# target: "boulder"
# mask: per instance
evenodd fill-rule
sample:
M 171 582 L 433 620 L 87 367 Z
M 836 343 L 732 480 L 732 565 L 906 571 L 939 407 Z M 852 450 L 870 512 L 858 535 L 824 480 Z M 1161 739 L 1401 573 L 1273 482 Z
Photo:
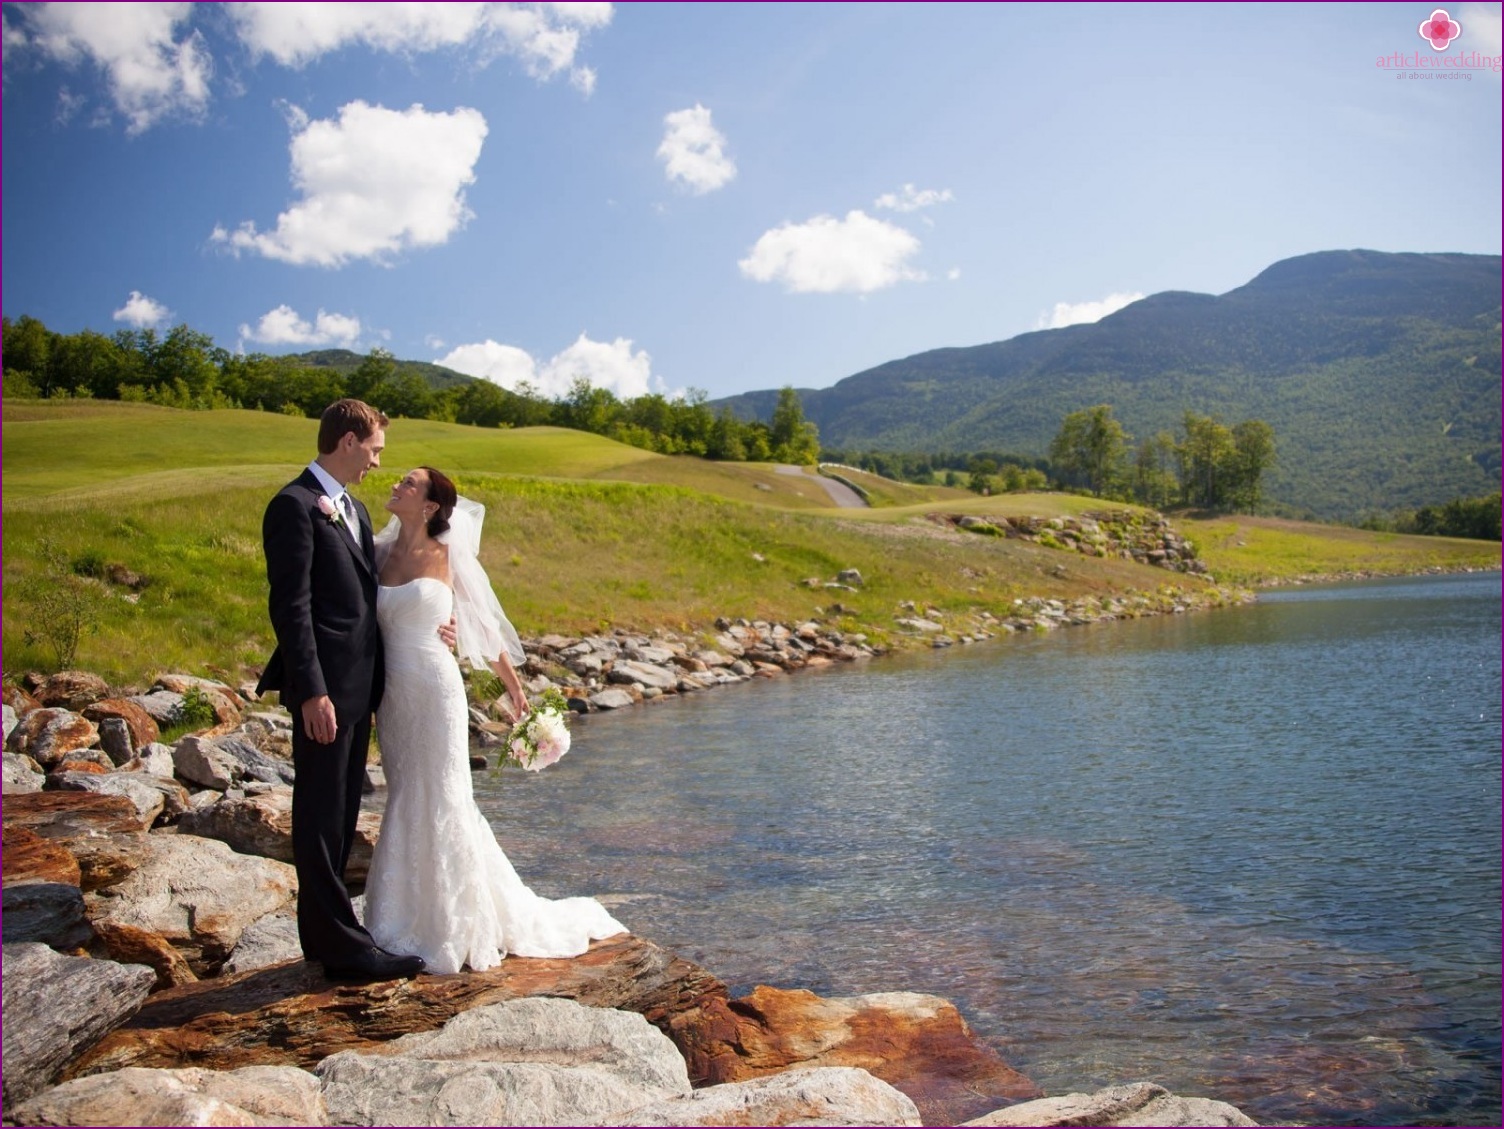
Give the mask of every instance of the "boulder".
M 216 738 L 215 743 L 219 748 L 228 753 L 240 764 L 239 774 L 242 779 L 273 783 L 291 784 L 296 776 L 292 761 L 269 756 L 261 751 L 254 743 L 236 734 L 228 734 Z
M 292 789 L 284 785 L 267 785 L 257 788 L 230 792 L 213 804 L 184 814 L 178 820 L 179 831 L 226 843 L 238 852 L 291 863 L 293 859 L 291 836 Z M 380 835 L 381 814 L 362 810 L 357 818 L 357 836 L 345 873 L 347 882 L 362 883 L 368 871 L 375 844 Z
M 46 786 L 48 790 L 78 791 L 125 797 L 135 806 L 142 820 L 149 825 L 163 812 L 165 796 L 162 790 L 151 785 L 139 773 L 94 773 L 74 770 L 57 772 L 47 777 Z
M 598 710 L 609 710 L 627 707 L 633 705 L 635 700 L 630 693 L 618 687 L 611 687 L 590 695 L 588 702 Z
M 921 1126 L 919 1111 L 906 1095 L 862 1069 L 829 1067 L 789 1071 L 744 1082 L 710 1086 L 681 1097 L 658 1102 L 637 1109 L 611 1124 L 626 1126 L 826 1125 L 839 1126 Z
M 213 975 L 230 954 L 246 925 L 289 902 L 297 889 L 294 868 L 274 860 L 238 854 L 224 843 L 187 834 L 149 836 L 145 857 L 139 868 L 123 881 L 88 898 L 90 919 L 127 924 L 160 933 L 183 954 L 197 975 Z
M 174 778 L 176 769 L 171 747 L 155 741 L 139 749 L 131 760 L 119 766 L 121 771 L 138 772 L 170 780 Z
M 837 574 L 836 583 L 860 588 L 864 582 L 862 575 L 859 570 L 852 568 L 842 570 Z
M 457 1014 L 487 1005 L 534 995 L 572 999 L 588 1006 L 638 1012 L 663 1030 L 669 1017 L 690 1008 L 706 993 L 724 993 L 724 986 L 705 970 L 637 937 L 623 935 L 593 944 L 586 953 L 571 959 L 506 959 L 491 970 L 362 985 L 328 982 L 316 965 L 297 961 L 160 992 L 150 999 L 141 1012 L 70 1069 L 70 1077 L 133 1066 L 172 1067 L 196 1065 L 223 1071 L 251 1064 L 289 1064 L 311 1069 L 328 1056 L 344 1050 L 368 1052 L 402 1035 L 435 1030 Z
M 108 717 L 97 722 L 100 734 L 100 746 L 115 766 L 119 766 L 129 761 L 134 755 L 129 728 L 123 719 L 116 717 Z
M 125 964 L 138 964 L 150 967 L 156 975 L 155 991 L 194 982 L 198 979 L 185 959 L 164 936 L 154 931 L 118 922 L 100 920 L 93 925 L 99 944 L 110 959 Z
M 45 707 L 33 711 L 22 718 L 9 738 L 9 745 L 15 751 L 29 755 L 45 769 L 56 767 L 71 751 L 92 747 L 98 739 L 97 727 L 81 715 L 65 709 Z
M 1157 1084 L 1141 1082 L 1107 1088 L 1092 1094 L 1078 1093 L 1020 1103 L 962 1124 L 969 1126 L 1022 1126 L 1041 1127 L 1064 1126 L 1253 1126 L 1257 1124 L 1232 1105 L 1211 1099 L 1178 1097 Z
M 35 697 L 20 685 L 7 683 L 0 690 L 0 697 L 5 705 L 10 707 L 18 717 L 22 716 L 40 707 L 41 703 L 37 701 Z
M 14 1105 L 50 1085 L 74 1058 L 141 1006 L 155 978 L 150 968 L 58 954 L 46 945 L 32 943 L 8 944 L 4 944 L 3 1010 L 3 1098 L 8 1121 Z
M 571 1000 L 532 998 L 489 1005 L 455 1016 L 442 1030 L 402 1037 L 373 1053 L 343 1051 L 324 1060 L 317 1069 L 332 1123 L 362 1125 L 579 1125 L 595 1120 L 618 1124 L 623 1114 L 650 1102 L 691 1092 L 684 1064 L 673 1044 L 639 1014 L 582 1005 Z
M 215 714 L 216 727 L 231 727 L 239 723 L 242 711 L 237 694 L 232 688 L 221 682 L 180 674 L 165 674 L 158 677 L 152 688 L 153 691 L 164 690 L 181 695 L 186 695 L 190 689 L 196 688 L 207 698 Z
M 125 700 L 141 707 L 159 726 L 168 726 L 176 724 L 183 704 L 183 695 L 166 690 L 155 690 L 147 694 L 131 696 Z
M 251 1066 L 226 1073 L 192 1068 L 176 1070 L 130 1069 L 69 1081 L 44 1092 L 6 1114 L 18 1124 L 61 1126 L 249 1126 L 258 1125 L 319 1126 L 328 1124 L 318 1079 L 308 1072 L 285 1066 Z
M 65 758 L 51 769 L 52 774 L 63 772 L 109 773 L 114 770 L 114 763 L 102 749 L 94 747 L 70 751 Z
M 5 751 L 3 755 L 3 794 L 9 796 L 40 791 L 43 786 L 44 776 L 36 762 L 26 755 Z
M 79 887 L 81 882 L 80 868 L 76 857 L 62 843 L 43 837 L 24 826 L 5 826 L 3 833 L 3 881 L 5 886 L 30 882 L 59 883 Z
M 145 825 L 134 803 L 122 796 L 108 796 L 85 792 L 51 791 L 7 797 L 3 812 L 5 828 L 24 827 L 42 837 L 59 842 L 76 858 L 80 869 L 80 885 L 85 892 L 110 886 L 124 879 L 142 864 L 147 852 Z
M 89 942 L 94 934 L 86 918 L 83 895 L 76 884 L 45 882 L 6 883 L 3 889 L 3 922 L 3 941 L 6 946 L 22 942 L 36 942 L 63 950 L 78 950 Z
M 608 681 L 620 684 L 636 684 L 640 686 L 656 688 L 661 691 L 676 690 L 679 678 L 677 673 L 660 667 L 630 660 L 618 660 L 608 675 Z
M 898 992 L 826 1000 L 808 991 L 758 987 L 748 995 L 732 1001 L 707 995 L 696 1008 L 672 1018 L 668 1030 L 686 1057 L 691 1075 L 699 1084 L 741 1081 L 792 1068 L 847 1066 L 863 1068 L 907 1094 L 916 1104 L 927 1124 L 951 1124 L 996 1108 L 1002 1103 L 1040 1097 L 1038 1087 L 977 1041 L 954 1005 L 935 996 Z
M 101 677 L 86 671 L 61 671 L 45 679 L 35 691 L 35 698 L 43 706 L 58 707 L 75 712 L 82 711 L 85 707 L 110 696 L 110 687 Z
M 7 740 L 19 721 L 18 713 L 7 703 L 0 707 L 0 715 L 3 715 L 3 736 L 0 740 Z
M 295 912 L 284 909 L 257 919 L 243 930 L 234 950 L 221 971 L 224 976 L 251 971 L 302 959 L 302 952 Z
M 219 791 L 225 791 L 243 777 L 242 762 L 211 739 L 203 736 L 192 735 L 183 737 L 173 748 L 173 757 L 176 775 L 194 784 Z
M 159 730 L 157 721 L 137 702 L 124 698 L 107 698 L 88 705 L 81 711 L 84 717 L 98 724 L 112 718 L 122 720 L 129 731 L 132 752 L 159 739 Z M 129 755 L 115 763 L 121 764 Z

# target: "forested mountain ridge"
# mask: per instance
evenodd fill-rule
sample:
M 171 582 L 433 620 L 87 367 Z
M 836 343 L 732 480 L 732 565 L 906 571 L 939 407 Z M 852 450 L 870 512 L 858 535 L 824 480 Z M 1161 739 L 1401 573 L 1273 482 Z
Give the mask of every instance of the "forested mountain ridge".
M 1456 254 L 1397 254 L 1358 250 L 1315 253 L 1275 263 L 1244 286 L 1219 296 L 1172 291 L 1152 295 L 1093 324 L 1033 332 L 992 344 L 933 350 L 857 373 L 824 390 L 800 390 L 806 416 L 818 425 L 822 445 L 847 450 L 933 451 L 1004 450 L 1041 456 L 1067 414 L 1095 404 L 1109 403 L 1135 440 L 1178 429 L 1186 410 L 1226 420 L 1263 419 L 1274 427 L 1279 460 L 1266 478 L 1266 497 L 1285 509 L 1330 518 L 1423 505 L 1498 488 L 1500 430 L 1500 257 Z M 753 392 L 720 402 L 747 416 L 766 418 L 776 392 Z

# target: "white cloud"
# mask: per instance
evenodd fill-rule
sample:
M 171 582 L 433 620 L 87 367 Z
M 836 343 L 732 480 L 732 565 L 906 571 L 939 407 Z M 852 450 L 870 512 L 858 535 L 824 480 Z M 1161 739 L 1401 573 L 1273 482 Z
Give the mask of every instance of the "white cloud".
M 1101 300 L 1078 303 L 1056 303 L 1052 312 L 1040 315 L 1036 322 L 1036 329 L 1050 329 L 1079 324 L 1093 323 L 1143 298 L 1145 294 L 1136 293 L 1114 293 Z
M 948 270 L 946 276 L 948 280 L 953 281 L 959 280 L 961 278 L 962 272 L 959 267 L 953 267 Z
M 237 253 L 244 251 L 295 264 L 337 267 L 355 258 L 383 261 L 400 250 L 442 245 L 471 218 L 463 190 L 475 180 L 473 170 L 488 130 L 484 117 L 477 110 L 462 107 L 450 113 L 430 113 L 418 104 L 403 112 L 355 101 L 341 108 L 338 119 L 309 121 L 296 107 L 288 114 L 294 133 L 290 147 L 291 179 L 303 197 L 279 216 L 275 230 L 259 231 L 253 221 L 245 221 L 233 232 L 217 225 L 210 239 Z
M 243 324 L 239 327 L 240 339 L 270 345 L 308 345 L 313 346 L 336 345 L 351 348 L 358 340 L 363 329 L 358 318 L 319 310 L 313 323 L 309 323 L 287 305 L 283 304 L 263 315 L 255 327 Z
M 917 190 L 913 184 L 905 184 L 900 193 L 886 193 L 878 197 L 874 202 L 874 208 L 892 210 L 907 213 L 954 200 L 951 189 L 933 189 Z
M 583 332 L 574 343 L 541 365 L 525 350 L 488 339 L 482 343 L 462 345 L 433 362 L 466 374 L 484 379 L 513 390 L 526 381 L 541 395 L 550 399 L 565 396 L 576 378 L 584 377 L 595 387 L 608 389 L 624 400 L 647 394 L 656 384 L 661 391 L 661 383 L 652 376 L 650 355 L 641 350 L 634 351 L 631 339 L 618 338 L 611 342 L 593 341 Z
M 723 151 L 727 140 L 712 124 L 710 110 L 697 103 L 694 107 L 669 113 L 664 117 L 665 133 L 656 155 L 665 162 L 665 173 L 670 182 L 678 182 L 697 194 L 709 193 L 723 186 L 736 176 L 736 165 Z
M 137 328 L 153 327 L 159 325 L 171 316 L 171 311 L 164 305 L 136 290 L 132 290 L 124 305 L 113 312 L 112 316 L 114 320 L 126 323 Z
M 595 76 L 589 68 L 574 66 L 583 33 L 610 24 L 614 10 L 611 4 L 408 3 L 236 3 L 227 6 L 242 41 L 256 55 L 268 55 L 285 66 L 300 67 L 328 53 L 356 43 L 373 50 L 404 54 L 467 46 L 477 48 L 484 61 L 503 54 L 519 59 L 531 76 L 544 81 L 568 69 L 573 84 L 587 94 L 594 88 Z
M 115 108 L 126 118 L 128 133 L 139 134 L 164 117 L 178 113 L 195 116 L 208 104 L 212 61 L 200 35 L 192 31 L 178 38 L 179 28 L 190 18 L 192 3 L 44 3 L 16 9 L 24 16 L 25 29 L 6 24 L 4 35 L 7 54 L 27 46 L 70 66 L 89 61 L 102 69 Z
M 1465 49 L 1470 48 L 1489 55 L 1500 55 L 1501 49 L 1501 11 L 1499 6 L 1470 3 L 1462 6 L 1455 18 L 1464 28 L 1464 39 L 1459 41 L 1459 48 Z
M 433 350 L 443 349 L 446 343 L 443 338 L 435 334 L 427 334 L 424 339 L 425 345 L 428 349 Z
M 905 281 L 923 281 L 925 274 L 909 267 L 906 262 L 921 249 L 919 240 L 908 231 L 854 209 L 842 220 L 822 214 L 802 224 L 789 223 L 765 232 L 739 266 L 744 276 L 760 282 L 782 281 L 788 291 L 797 293 L 872 292 Z

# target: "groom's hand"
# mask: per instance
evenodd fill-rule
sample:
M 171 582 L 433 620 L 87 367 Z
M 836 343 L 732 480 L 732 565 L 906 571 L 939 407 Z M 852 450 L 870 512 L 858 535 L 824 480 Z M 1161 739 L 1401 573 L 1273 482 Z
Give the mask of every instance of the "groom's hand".
M 440 625 L 437 630 L 440 637 L 448 649 L 453 650 L 457 639 L 457 621 L 453 614 L 448 622 Z
M 305 733 L 315 742 L 325 744 L 333 743 L 337 731 L 336 714 L 331 699 L 326 695 L 305 700 L 301 708 Z

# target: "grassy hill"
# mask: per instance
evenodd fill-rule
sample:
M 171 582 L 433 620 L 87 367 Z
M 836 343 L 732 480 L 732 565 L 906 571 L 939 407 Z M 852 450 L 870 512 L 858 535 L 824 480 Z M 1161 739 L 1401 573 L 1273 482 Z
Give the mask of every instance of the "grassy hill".
M 1047 514 L 1093 509 L 1092 499 L 1058 495 L 979 498 L 964 492 L 863 479 L 886 504 L 870 510 L 835 510 L 814 478 L 779 474 L 770 466 L 660 456 L 585 433 L 545 428 L 508 431 L 402 419 L 389 428 L 385 466 L 356 491 L 378 518 L 389 487 L 409 467 L 427 462 L 454 474 L 462 490 L 489 507 L 481 557 L 501 598 L 522 633 L 594 631 L 616 626 L 683 630 L 706 627 L 719 615 L 792 620 L 823 614 L 839 599 L 843 628 L 886 637 L 899 602 L 910 600 L 949 612 L 982 607 L 1002 615 L 1023 595 L 1069 598 L 1131 589 L 1151 592 L 1183 578 L 1125 561 L 1070 557 L 1035 545 L 944 531 L 922 517 L 929 512 Z M 3 418 L 4 660 L 9 672 L 50 666 L 49 651 L 37 640 L 38 591 L 58 584 L 42 553 L 50 542 L 67 571 L 103 579 L 89 585 L 96 631 L 84 637 L 76 663 L 125 683 L 171 668 L 238 679 L 257 669 L 271 651 L 259 523 L 269 495 L 299 472 L 314 448 L 316 422 L 257 412 L 194 412 L 114 402 L 7 402 Z M 1427 565 L 1497 567 L 1498 545 L 1411 538 L 1397 553 L 1392 571 Z M 806 578 L 831 579 L 844 568 L 859 568 L 867 582 L 858 594 L 808 588 Z M 124 570 L 139 578 L 129 585 L 108 580 Z
M 1499 488 L 1500 262 L 1499 256 L 1387 254 L 1368 251 L 1322 252 L 1276 263 L 1246 285 L 1221 296 L 1175 292 L 1155 294 L 1093 324 L 1030 333 L 992 344 L 929 351 L 855 374 L 826 389 L 801 391 L 804 408 L 828 448 L 904 451 L 1004 451 L 1043 456 L 1066 413 L 1107 402 L 1135 439 L 1178 430 L 1185 410 L 1221 417 L 1228 425 L 1250 417 L 1266 420 L 1275 429 L 1279 461 L 1266 478 L 1266 497 L 1292 511 L 1347 519 L 1368 511 L 1418 507 Z M 745 416 L 768 419 L 776 393 L 764 390 L 723 401 Z

